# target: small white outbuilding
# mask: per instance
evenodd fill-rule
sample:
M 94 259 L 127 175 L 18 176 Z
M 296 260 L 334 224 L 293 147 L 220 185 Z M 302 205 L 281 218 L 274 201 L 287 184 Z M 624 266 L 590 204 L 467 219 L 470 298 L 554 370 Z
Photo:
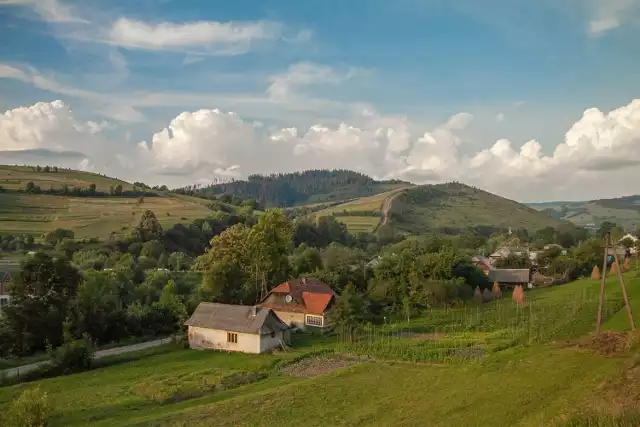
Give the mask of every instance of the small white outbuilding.
M 188 327 L 188 336 L 190 347 L 197 349 L 211 349 L 227 351 L 236 351 L 248 353 L 261 353 L 290 344 L 290 333 L 289 328 L 271 309 L 251 306 L 210 303 L 200 303 L 192 315 L 185 323 Z

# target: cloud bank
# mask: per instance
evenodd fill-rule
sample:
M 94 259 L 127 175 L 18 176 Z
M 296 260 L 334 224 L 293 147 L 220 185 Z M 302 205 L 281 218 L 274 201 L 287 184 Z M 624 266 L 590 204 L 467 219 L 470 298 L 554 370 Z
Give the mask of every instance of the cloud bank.
M 21 150 L 25 157 L 44 152 L 59 153 L 50 159 L 65 166 L 88 168 L 133 180 L 174 185 L 211 182 L 214 177 L 243 178 L 254 173 L 288 172 L 320 168 L 341 168 L 357 170 L 379 179 L 399 178 L 418 183 L 431 183 L 457 180 L 519 200 L 573 199 L 612 196 L 637 192 L 636 182 L 640 163 L 640 99 L 609 112 L 589 108 L 566 133 L 563 141 L 547 154 L 536 140 L 531 140 L 519 145 L 505 139 L 498 140 L 487 148 L 473 154 L 463 154 L 464 132 L 475 118 L 469 113 L 458 113 L 434 128 L 418 133 L 411 130 L 417 127 L 403 117 L 387 117 L 369 113 L 358 126 L 343 123 L 333 127 L 318 124 L 305 128 L 293 127 L 274 129 L 243 118 L 235 113 L 212 109 L 184 112 L 172 119 L 167 126 L 136 145 L 107 139 L 101 132 L 109 123 L 78 122 L 69 107 L 61 101 L 46 102 L 7 111 L 0 118 L 0 159 L 19 160 Z

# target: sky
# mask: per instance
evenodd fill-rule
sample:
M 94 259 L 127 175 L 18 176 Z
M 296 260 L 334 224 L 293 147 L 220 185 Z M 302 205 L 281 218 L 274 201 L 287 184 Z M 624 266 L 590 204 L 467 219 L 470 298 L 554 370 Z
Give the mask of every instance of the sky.
M 609 198 L 640 193 L 640 11 L 640 0 L 356 0 L 254 1 L 214 2 L 206 0 L 0 0 L 0 164 L 51 164 L 96 172 L 128 180 L 175 187 L 264 174 L 312 169 L 352 169 L 379 179 L 397 178 L 420 184 L 459 181 L 523 202 Z

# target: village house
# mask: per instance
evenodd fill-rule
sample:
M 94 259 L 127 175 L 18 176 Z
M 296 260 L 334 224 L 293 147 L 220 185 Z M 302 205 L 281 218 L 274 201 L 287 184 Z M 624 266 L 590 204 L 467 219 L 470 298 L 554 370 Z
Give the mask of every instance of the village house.
M 483 255 L 472 256 L 472 261 L 477 268 L 481 269 L 484 273 L 484 274 L 488 276 L 489 270 L 493 268 L 493 261 L 491 258 L 483 256 Z
M 327 320 L 327 313 L 336 295 L 329 285 L 315 278 L 303 278 L 299 279 L 292 279 L 273 288 L 264 299 L 257 306 L 272 309 L 281 320 L 291 326 L 302 329 L 308 326 L 323 328 L 329 326 Z
M 528 269 L 491 269 L 489 272 L 488 277 L 491 282 L 498 282 L 501 287 L 510 288 L 520 285 L 526 287 L 531 283 L 531 271 Z
M 190 347 L 197 349 L 209 349 L 250 353 L 263 353 L 290 344 L 290 334 L 289 327 L 276 316 L 271 309 L 252 306 L 233 305 L 203 302 L 199 304 L 193 314 L 184 324 L 188 326 L 188 338 Z
M 0 311 L 3 311 L 4 306 L 8 304 L 10 299 L 8 287 L 9 287 L 9 283 L 11 278 L 10 273 L 6 272 L 0 271 Z

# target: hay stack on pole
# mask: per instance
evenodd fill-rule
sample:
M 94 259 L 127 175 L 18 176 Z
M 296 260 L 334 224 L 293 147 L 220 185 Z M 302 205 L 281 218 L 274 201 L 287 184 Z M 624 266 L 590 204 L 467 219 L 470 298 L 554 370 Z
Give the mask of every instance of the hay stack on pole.
M 623 266 L 623 271 L 625 271 L 625 272 L 630 270 L 630 258 L 627 257 L 624 262 L 622 268 Z
M 594 280 L 600 280 L 601 278 L 600 271 L 597 265 L 594 265 L 591 275 L 591 279 Z
M 482 291 L 481 291 L 479 286 L 476 286 L 473 299 L 478 304 L 482 304 L 483 302 L 483 296 Z
M 494 281 L 492 288 L 492 293 L 495 299 L 501 299 L 502 297 L 502 292 L 499 283 L 496 281 Z
M 617 261 L 613 261 L 610 268 L 609 274 L 613 275 L 617 274 L 618 270 L 618 268 Z
M 513 300 L 519 305 L 523 305 L 525 301 L 524 288 L 520 285 L 519 285 L 514 288 L 513 296 Z

